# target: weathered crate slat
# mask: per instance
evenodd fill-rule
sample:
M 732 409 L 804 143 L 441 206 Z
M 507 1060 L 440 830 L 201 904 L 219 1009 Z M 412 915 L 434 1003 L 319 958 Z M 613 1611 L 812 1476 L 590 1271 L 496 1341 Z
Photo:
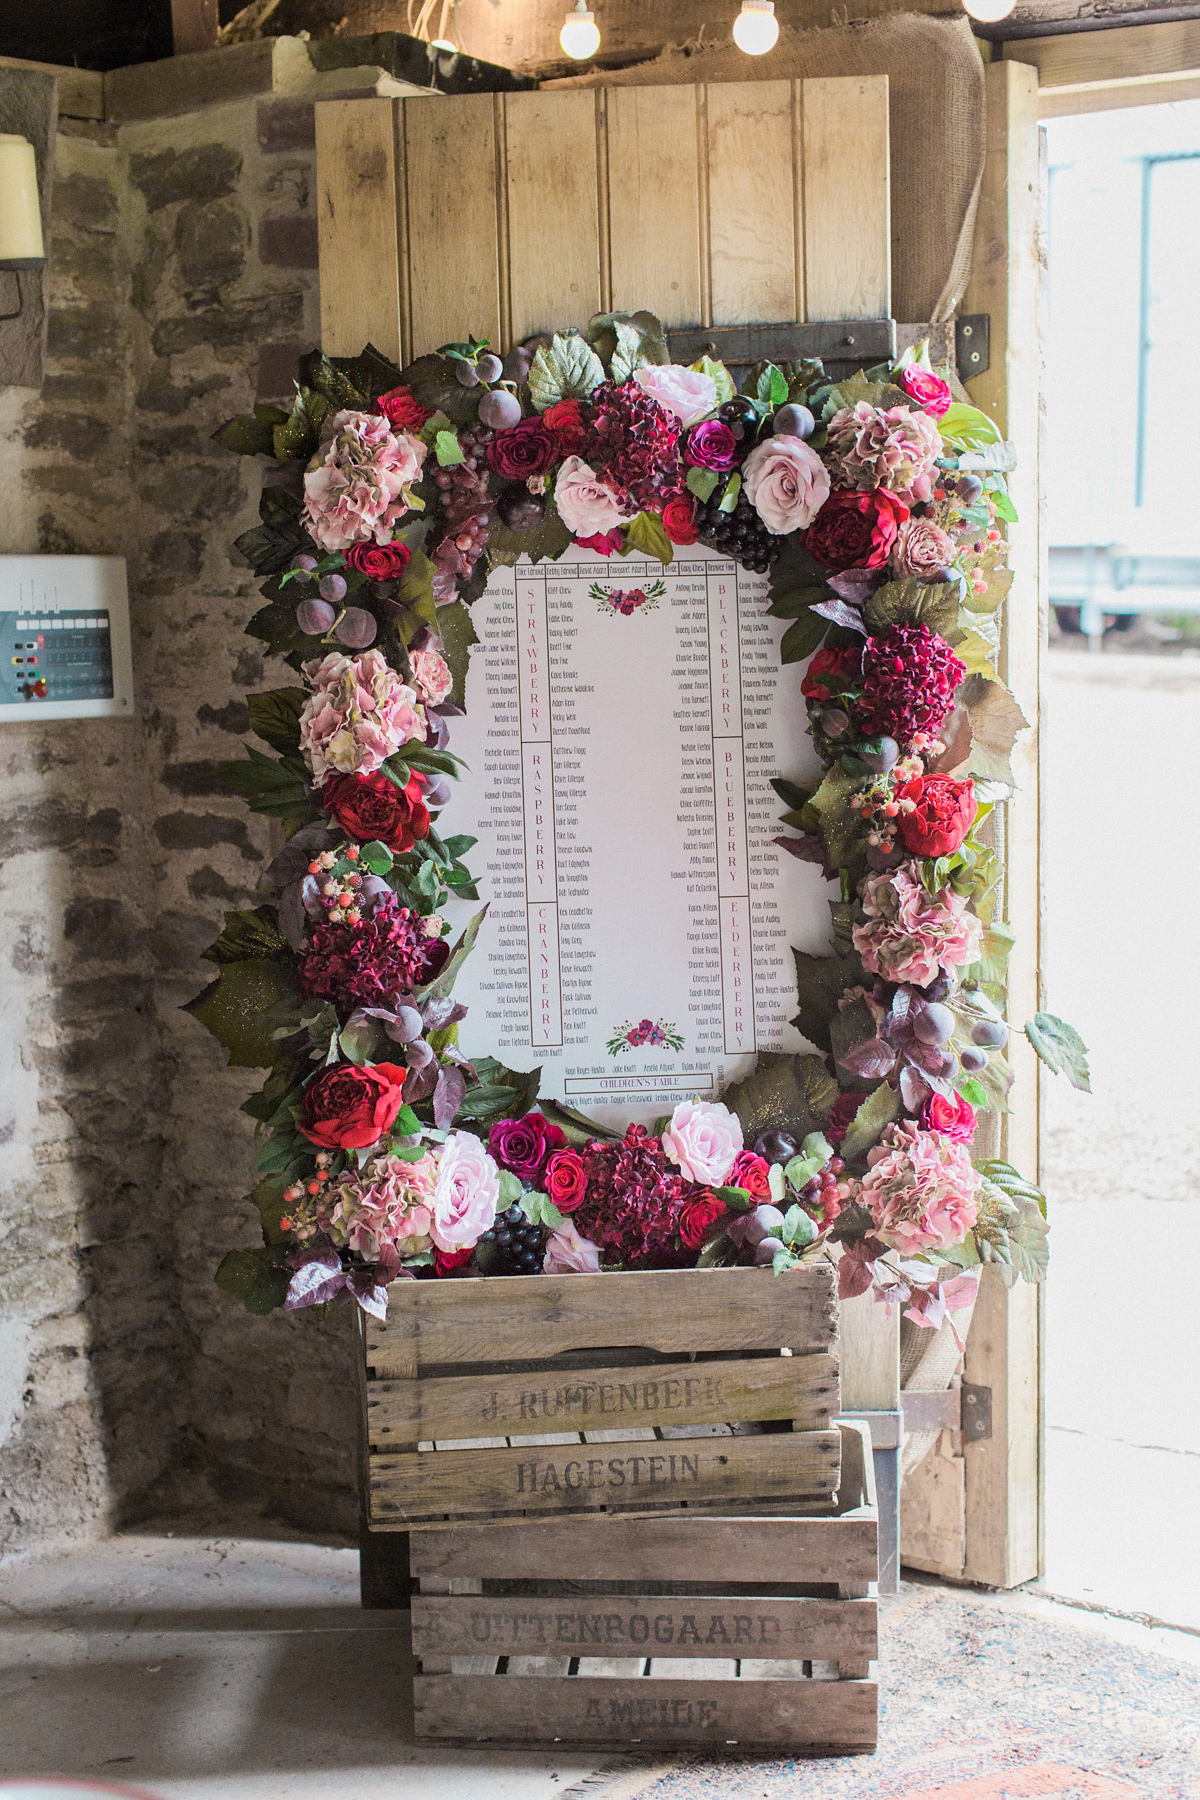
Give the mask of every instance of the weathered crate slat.
M 837 1316 L 831 1268 L 823 1264 L 776 1277 L 770 1269 L 745 1268 L 491 1279 L 410 1282 L 394 1288 L 387 1322 L 370 1321 L 366 1330 L 366 1358 L 376 1377 L 407 1376 L 413 1364 L 491 1362 L 520 1357 L 548 1357 L 569 1350 L 626 1345 L 676 1353 L 790 1348 L 799 1355 L 830 1350 L 837 1337 Z
M 876 1602 L 810 1599 L 605 1593 L 595 1596 L 529 1597 L 419 1595 L 412 1601 L 412 1646 L 417 1657 L 548 1654 L 619 1657 L 651 1656 L 655 1661 L 703 1656 L 842 1662 L 874 1659 L 877 1653 Z
M 776 1355 L 717 1362 L 576 1368 L 560 1371 L 373 1382 L 368 1403 L 368 1427 L 371 1445 L 386 1449 L 389 1441 L 438 1440 L 568 1429 L 585 1432 L 620 1426 L 694 1424 L 734 1420 L 793 1419 L 800 1430 L 822 1429 L 835 1416 L 838 1405 L 837 1359 L 828 1353 L 786 1358 Z
M 831 1495 L 837 1487 L 841 1441 L 836 1431 L 695 1439 L 643 1446 L 593 1446 L 545 1445 L 372 1456 L 369 1491 L 373 1524 L 390 1518 L 402 1524 L 454 1514 L 568 1512 L 639 1503 L 690 1502 L 702 1505 L 739 1500 Z
M 697 1749 L 786 1748 L 790 1753 L 873 1750 L 877 1736 L 877 1687 L 873 1681 L 656 1680 L 585 1677 L 530 1679 L 452 1676 L 419 1677 L 415 1684 L 415 1717 L 418 1740 L 458 1743 L 529 1744 L 685 1744 Z

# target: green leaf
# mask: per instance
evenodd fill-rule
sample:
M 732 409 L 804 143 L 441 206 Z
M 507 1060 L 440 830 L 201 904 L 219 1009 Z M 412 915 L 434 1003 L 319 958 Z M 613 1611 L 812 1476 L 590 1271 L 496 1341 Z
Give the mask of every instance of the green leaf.
M 438 608 L 437 615 L 437 627 L 443 641 L 444 655 L 454 680 L 452 697 L 458 706 L 465 705 L 465 689 L 471 648 L 480 641 L 467 607 L 460 600 Z
M 709 499 L 718 484 L 720 477 L 717 472 L 691 465 L 687 470 L 686 485 L 689 491 L 704 503 Z
M 785 665 L 807 660 L 822 644 L 829 629 L 829 621 L 805 607 L 795 618 L 783 635 L 780 645 L 780 662 Z
M 799 1205 L 792 1205 L 785 1215 L 781 1235 L 783 1243 L 790 1247 L 803 1247 L 812 1242 L 817 1233 L 816 1225 L 810 1215 Z
M 302 688 L 285 688 L 248 696 L 247 701 L 251 729 L 257 737 L 285 755 L 298 753 L 300 733 L 299 719 L 308 697 Z
M 360 1066 L 376 1061 L 376 1053 L 382 1038 L 380 1021 L 363 1018 L 353 1018 L 338 1033 L 338 1046 L 342 1055 L 351 1063 Z
M 671 361 L 662 324 L 656 316 L 648 311 L 643 310 L 632 314 L 622 312 L 594 315 L 586 327 L 585 336 L 603 361 L 612 367 L 614 381 L 624 379 L 617 372 L 618 368 L 635 367 L 646 363 L 662 365 Z M 636 335 L 636 362 L 630 363 L 631 356 L 635 354 L 633 344 Z
M 538 1103 L 539 1109 L 545 1117 L 563 1130 L 569 1144 L 577 1148 L 593 1140 L 618 1140 L 621 1134 L 600 1123 L 584 1113 L 562 1101 L 543 1097 Z
M 604 367 L 589 343 L 576 332 L 555 333 L 550 344 L 539 349 L 534 357 L 529 376 L 530 399 L 540 414 L 564 398 L 587 398 L 606 378 Z
M 766 1130 L 783 1129 L 802 1137 L 824 1125 L 838 1091 L 836 1081 L 828 1074 L 823 1057 L 807 1053 L 790 1055 L 762 1052 L 753 1073 L 724 1089 L 723 1102 L 738 1115 L 746 1142 L 751 1143 Z
M 1017 523 L 1019 515 L 1007 492 L 997 487 L 992 492 L 991 496 L 997 516 L 1010 524 Z
M 1000 678 L 995 667 L 997 646 L 976 630 L 960 631 L 945 634 L 969 675 L 978 675 L 989 681 L 999 682 Z
M 721 1186 L 713 1189 L 715 1197 L 724 1201 L 731 1211 L 744 1212 L 749 1211 L 754 1203 L 753 1198 L 746 1189 L 735 1186 Z
M 296 520 L 286 520 L 279 523 L 262 524 L 247 531 L 234 540 L 234 548 L 240 552 L 259 577 L 280 572 L 286 569 L 294 556 L 301 552 L 310 553 L 317 549 L 304 527 Z
M 286 835 L 291 836 L 304 825 L 318 818 L 320 814 L 305 793 L 307 771 L 294 766 L 289 759 L 278 760 L 248 747 L 245 760 L 222 765 L 222 775 L 227 785 L 245 799 L 252 810 L 281 820 Z
M 1006 980 L 1008 959 L 1015 941 L 1014 934 L 1005 922 L 993 921 L 983 934 L 980 958 L 971 971 L 974 978 L 983 986 L 1003 986 Z
M 884 584 L 866 601 L 863 611 L 864 620 L 873 634 L 883 633 L 893 623 L 923 623 L 943 637 L 955 626 L 958 616 L 960 583 L 928 583 L 907 579 Z
M 218 978 L 183 1007 L 203 1024 L 227 1050 L 229 1067 L 269 1067 L 275 1062 L 280 1048 L 273 1035 L 279 1021 L 278 1009 L 294 1007 L 298 998 L 294 984 L 291 959 L 273 957 L 242 960 L 223 964 Z
M 987 1110 L 989 1101 L 987 1092 L 974 1076 L 967 1075 L 959 1078 L 955 1083 L 955 1090 L 974 1107 L 978 1109 Z
M 705 355 L 690 366 L 691 371 L 708 375 L 713 379 L 716 390 L 716 402 L 718 406 L 726 403 L 736 397 L 736 386 L 724 362 L 715 360 Z
M 867 979 L 857 952 L 841 956 L 817 957 L 793 948 L 799 1008 L 796 1018 L 792 1021 L 807 1039 L 825 1051 L 832 1051 L 830 1020 L 840 1000 L 849 989 L 867 984 Z
M 1039 1057 L 1053 1072 L 1064 1074 L 1072 1085 L 1081 1091 L 1091 1092 L 1087 1047 L 1075 1029 L 1054 1015 L 1040 1012 L 1024 1028 L 1026 1037 Z
M 981 1173 L 1015 1203 L 1028 1200 L 1037 1206 L 1042 1216 L 1046 1216 L 1047 1208 L 1045 1196 L 1037 1186 L 1024 1178 L 1014 1166 L 1000 1159 L 989 1159 L 979 1165 Z
M 439 466 L 444 468 L 454 466 L 465 461 L 465 454 L 462 449 L 456 431 L 443 429 L 438 431 L 435 438 L 435 455 Z
M 635 550 L 657 558 L 664 565 L 670 564 L 673 559 L 673 547 L 658 514 L 642 511 L 625 528 L 625 543 L 622 554 L 627 554 Z
M 281 1307 L 285 1301 L 291 1277 L 291 1271 L 284 1260 L 284 1251 L 280 1246 L 238 1249 L 228 1252 L 221 1263 L 215 1276 L 216 1285 L 224 1292 L 241 1302 L 249 1313 L 262 1315 Z
M 459 1107 L 455 1122 L 490 1119 L 505 1116 L 520 1093 L 516 1087 L 482 1083 L 469 1089 Z
M 519 1116 L 531 1110 L 537 1098 L 541 1075 L 540 1068 L 524 1072 L 511 1070 L 493 1057 L 475 1057 L 474 1066 L 480 1079 L 479 1085 L 469 1088 L 457 1115 L 457 1119 L 493 1120 L 504 1115 Z
M 564 1216 L 546 1194 L 535 1190 L 522 1191 L 518 1203 L 528 1219 L 533 1223 L 545 1226 L 552 1230 L 556 1229 L 564 1223 Z
M 819 816 L 822 835 L 833 867 L 845 867 L 850 863 L 861 833 L 862 821 L 850 808 L 849 800 L 857 785 L 856 780 L 838 765 L 827 772 L 819 787 L 814 792 L 809 803 Z
M 976 674 L 967 676 L 955 696 L 958 715 L 965 714 L 970 733 L 970 745 L 964 757 L 951 736 L 951 755 L 957 756 L 956 767 L 964 767 L 971 775 L 1015 786 L 1011 762 L 1011 753 L 1018 734 L 1029 726 L 1017 703 L 1007 687 Z
M 939 433 L 945 443 L 981 446 L 1002 441 L 1000 432 L 994 422 L 985 414 L 977 408 L 968 404 L 952 403 L 943 415 L 936 421 Z
M 290 415 L 275 427 L 273 434 L 273 453 L 277 461 L 284 462 L 293 459 L 308 459 L 318 447 L 320 427 L 331 409 L 327 396 L 301 386 L 297 392 Z
M 768 609 L 769 616 L 784 619 L 796 619 L 802 617 L 811 607 L 828 601 L 832 595 L 827 587 L 806 587 L 792 591 L 776 593 Z
M 287 941 L 279 930 L 277 908 L 264 905 L 253 910 L 225 912 L 222 932 L 202 955 L 203 959 L 221 965 L 264 957 L 286 956 L 290 953 Z
M 240 415 L 228 421 L 212 434 L 213 440 L 227 450 L 237 454 L 274 456 L 274 431 L 276 426 L 286 422 L 289 414 L 274 405 L 260 403 L 255 406 L 252 414 Z
M 740 473 L 734 473 L 729 479 L 719 505 L 719 511 L 723 513 L 731 513 L 736 509 L 737 500 L 742 488 L 742 479 Z
M 847 1131 L 840 1153 L 847 1163 L 864 1160 L 868 1150 L 874 1146 L 885 1127 L 895 1119 L 899 1110 L 899 1095 L 885 1083 L 880 1084 L 860 1105 Z

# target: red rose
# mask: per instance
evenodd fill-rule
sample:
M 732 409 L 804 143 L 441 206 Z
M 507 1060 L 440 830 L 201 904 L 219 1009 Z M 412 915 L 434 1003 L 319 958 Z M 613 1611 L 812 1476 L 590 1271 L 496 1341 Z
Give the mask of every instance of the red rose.
M 939 1133 L 953 1143 L 968 1145 L 972 1142 L 975 1128 L 975 1111 L 961 1095 L 955 1094 L 948 1098 L 932 1093 L 925 1102 L 920 1117 L 921 1128 Z
M 695 520 L 694 502 L 690 496 L 679 495 L 667 502 L 662 511 L 662 522 L 668 538 L 676 545 L 686 546 L 696 543 L 700 536 Z
M 497 434 L 487 446 L 487 459 L 491 467 L 503 477 L 520 480 L 545 474 L 557 459 L 559 454 L 554 438 L 540 419 L 529 419 Z
M 396 579 L 403 575 L 411 556 L 411 551 L 406 545 L 396 542 L 385 545 L 379 545 L 372 542 L 355 543 L 345 553 L 345 560 L 348 565 L 376 581 Z
M 833 1103 L 828 1120 L 823 1129 L 827 1139 L 836 1146 L 841 1145 L 860 1106 L 868 1097 L 867 1092 L 840 1092 Z
M 563 1215 L 574 1212 L 584 1198 L 587 1187 L 587 1172 L 582 1158 L 575 1150 L 563 1149 L 554 1152 L 547 1161 L 543 1176 L 544 1190 Z
M 447 1277 L 469 1272 L 467 1267 L 474 1253 L 474 1246 L 469 1246 L 449 1253 L 435 1247 L 433 1254 L 433 1266 L 436 1278 Z
M 748 1150 L 743 1150 L 735 1160 L 727 1185 L 741 1188 L 757 1200 L 770 1200 L 769 1167 L 765 1159 Z
M 388 419 L 394 429 L 418 432 L 433 415 L 431 410 L 415 400 L 410 386 L 400 386 L 380 396 L 374 402 L 375 409 Z
M 971 826 L 977 810 L 972 779 L 960 781 L 942 773 L 913 778 L 896 789 L 896 799 L 915 801 L 914 811 L 902 809 L 897 822 L 900 839 L 906 849 L 915 856 L 936 858 L 950 854 L 959 847 Z
M 682 1244 L 689 1250 L 696 1250 L 700 1248 L 710 1228 L 728 1213 L 728 1205 L 709 1190 L 703 1188 L 684 1204 L 680 1217 L 679 1233 Z
M 899 384 L 906 393 L 917 401 L 922 410 L 934 418 L 940 418 L 948 410 L 952 399 L 951 390 L 945 381 L 931 372 L 910 364 L 901 372 Z
M 360 1067 L 345 1063 L 325 1070 L 305 1091 L 299 1129 L 311 1142 L 325 1149 L 364 1148 L 374 1144 L 391 1127 L 403 1103 L 402 1089 L 408 1070 L 387 1062 Z
M 403 791 L 380 770 L 367 775 L 337 774 L 329 776 L 318 795 L 322 806 L 349 836 L 360 842 L 380 841 L 395 854 L 411 850 L 416 840 L 427 838 L 430 828 L 430 816 L 422 798 L 425 777 L 413 771 Z
M 820 649 L 813 656 L 801 684 L 801 691 L 806 699 L 825 702 L 835 697 L 830 682 L 839 682 L 858 675 L 861 667 L 861 649 L 855 645 L 839 649 Z
M 829 569 L 841 571 L 853 568 L 878 568 L 886 564 L 896 540 L 899 526 L 909 516 L 907 507 L 886 489 L 880 488 L 866 492 L 847 489 L 835 490 L 824 503 L 811 526 L 799 534 L 802 543 L 811 556 Z
M 580 453 L 586 435 L 581 405 L 577 399 L 565 399 L 547 409 L 541 416 L 541 422 L 553 436 L 559 456 L 564 457 Z

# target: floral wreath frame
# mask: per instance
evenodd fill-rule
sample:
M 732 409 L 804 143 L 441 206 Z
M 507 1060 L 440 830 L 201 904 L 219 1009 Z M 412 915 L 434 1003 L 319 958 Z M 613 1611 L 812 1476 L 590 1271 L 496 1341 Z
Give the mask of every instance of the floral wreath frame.
M 834 1250 L 842 1296 L 868 1291 L 933 1327 L 973 1300 L 980 1268 L 1037 1281 L 1047 1268 L 1045 1199 L 1008 1163 L 969 1156 L 978 1111 L 1007 1109 L 1003 981 L 1012 936 L 996 914 L 1001 869 L 977 828 L 1012 791 L 1011 749 L 1026 721 L 997 673 L 1013 449 L 923 346 L 838 382 L 816 362 L 755 365 L 738 388 L 721 362 L 674 365 L 657 319 L 614 313 L 495 354 L 485 340 L 449 344 L 401 369 L 369 345 L 358 358 L 304 357 L 291 410 L 261 404 L 215 434 L 230 451 L 269 458 L 258 525 L 237 540 L 266 601 L 246 630 L 304 681 L 250 697 L 250 728 L 274 755 L 251 748 L 226 774 L 252 809 L 280 822 L 287 842 L 268 870 L 272 900 L 228 915 L 209 956 L 219 974 L 189 1006 L 239 1066 L 270 1069 L 244 1107 L 263 1135 L 254 1167 L 263 1245 L 226 1254 L 216 1281 L 255 1313 L 353 1301 L 381 1317 L 394 1278 L 764 1263 L 780 1272 Z M 614 1134 L 539 1090 L 539 1075 L 461 1052 L 453 984 L 484 922 L 485 906 L 452 944 L 440 909 L 479 894 L 465 859 L 475 840 L 440 831 L 460 764 L 448 747 L 451 719 L 464 708 L 473 603 L 498 565 L 562 556 L 572 544 L 670 563 L 675 549 L 700 541 L 770 578 L 770 615 L 786 621 L 780 661 L 808 664 L 801 686 L 824 777 L 808 784 L 778 776 L 783 848 L 833 881 L 831 954 L 794 952 L 801 1032 L 817 1051 L 759 1057 L 755 1072 L 714 1103 L 689 1102 L 654 1127 Z M 1040 1013 L 1025 1032 L 1041 1059 L 1086 1089 L 1086 1050 L 1069 1025 Z

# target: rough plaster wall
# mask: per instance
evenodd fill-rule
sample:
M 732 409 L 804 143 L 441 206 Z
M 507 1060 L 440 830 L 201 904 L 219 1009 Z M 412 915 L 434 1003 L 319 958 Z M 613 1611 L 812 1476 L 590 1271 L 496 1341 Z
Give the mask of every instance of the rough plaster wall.
M 213 1530 L 265 1515 L 318 1531 L 353 1530 L 355 1512 L 347 1325 L 248 1317 L 211 1284 L 219 1247 L 257 1239 L 246 1193 L 254 1127 L 237 1109 L 255 1078 L 223 1067 L 224 1053 L 179 1007 L 212 973 L 198 958 L 228 906 L 252 903 L 269 849 L 268 829 L 222 788 L 218 772 L 246 732 L 245 692 L 276 679 L 241 634 L 255 595 L 228 544 L 257 517 L 258 469 L 211 444 L 212 429 L 262 392 L 279 393 L 281 371 L 317 334 L 311 109 L 289 101 L 235 104 L 120 129 L 64 123 L 57 147 L 48 377 L 42 394 L 0 393 L 0 551 L 120 552 L 129 562 L 137 719 L 0 727 L 0 1086 L 0 1548 L 156 1515 L 189 1516 Z

